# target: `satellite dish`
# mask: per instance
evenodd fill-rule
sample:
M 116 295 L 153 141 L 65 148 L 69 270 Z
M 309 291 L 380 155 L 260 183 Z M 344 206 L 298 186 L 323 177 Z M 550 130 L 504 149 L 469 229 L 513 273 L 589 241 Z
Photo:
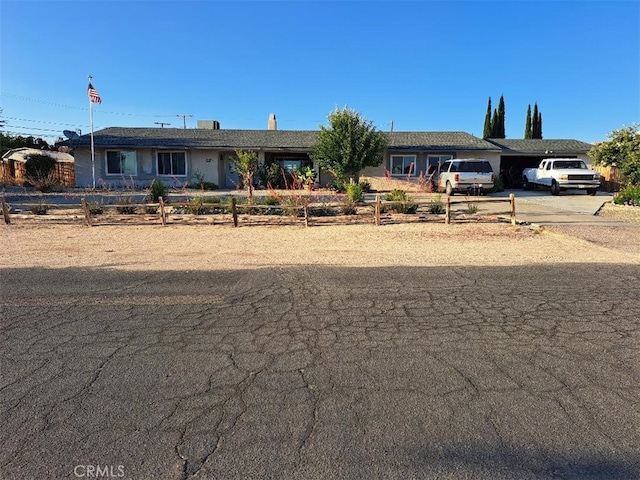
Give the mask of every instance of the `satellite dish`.
M 63 133 L 69 140 L 77 140 L 79 137 L 78 133 L 77 133 L 74 131 L 68 130 L 64 130 Z

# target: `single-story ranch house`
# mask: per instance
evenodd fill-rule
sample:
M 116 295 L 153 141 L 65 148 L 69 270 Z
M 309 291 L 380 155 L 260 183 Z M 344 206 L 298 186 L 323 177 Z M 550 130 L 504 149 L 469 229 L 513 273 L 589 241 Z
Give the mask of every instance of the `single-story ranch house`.
M 148 185 L 156 178 L 161 178 L 165 184 L 179 186 L 197 178 L 218 184 L 220 188 L 236 188 L 239 180 L 232 167 L 232 159 L 238 149 L 256 151 L 261 164 L 277 164 L 289 172 L 303 166 L 310 166 L 316 170 L 318 183 L 323 186 L 330 183 L 332 176 L 315 166 L 309 156 L 319 131 L 278 130 L 272 114 L 268 130 L 240 130 L 220 129 L 218 121 L 199 121 L 196 129 L 111 127 L 94 132 L 94 161 L 92 165 L 89 133 L 61 143 L 74 149 L 76 186 L 92 186 L 94 172 L 97 186 L 117 186 L 125 184 Z M 536 166 L 543 157 L 568 157 L 579 158 L 591 163 L 587 153 L 592 145 L 576 140 L 537 140 L 482 139 L 464 132 L 392 132 L 386 132 L 389 141 L 382 166 L 365 168 L 362 175 L 374 188 L 388 176 L 417 178 L 445 160 L 452 158 L 485 158 L 492 164 L 494 171 L 515 187 L 523 168 Z

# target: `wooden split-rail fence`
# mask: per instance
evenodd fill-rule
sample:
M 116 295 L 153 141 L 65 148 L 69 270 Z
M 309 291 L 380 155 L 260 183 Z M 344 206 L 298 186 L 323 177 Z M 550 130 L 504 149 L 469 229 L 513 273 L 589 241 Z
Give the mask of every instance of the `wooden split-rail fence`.
M 283 212 L 292 213 L 303 220 L 305 226 L 309 226 L 312 217 L 314 205 L 306 202 L 295 205 L 271 205 L 247 203 L 238 203 L 236 198 L 232 198 L 230 203 L 217 202 L 192 204 L 188 202 L 172 203 L 170 207 L 182 209 L 198 207 L 205 211 L 215 209 L 222 211 L 230 211 L 233 227 L 239 227 L 239 214 L 249 212 L 278 209 Z M 434 200 L 422 201 L 414 201 L 382 200 L 379 194 L 374 201 L 367 201 L 357 204 L 358 207 L 372 207 L 374 224 L 378 226 L 383 224 L 384 207 L 391 208 L 400 206 L 410 206 L 418 208 L 422 206 L 430 207 L 434 205 Z M 459 204 L 472 204 L 476 205 L 496 202 L 509 203 L 509 209 L 504 213 L 509 215 L 511 224 L 516 226 L 515 194 L 510 194 L 508 198 L 484 198 L 481 202 L 475 203 L 467 199 L 454 200 L 451 196 L 447 196 L 444 202 L 444 223 L 449 225 L 452 221 L 452 205 Z M 99 205 L 100 210 L 115 209 L 119 212 L 126 208 L 130 211 L 143 210 L 149 215 L 156 215 L 162 225 L 166 225 L 168 221 L 168 208 L 161 196 L 157 203 L 125 204 L 117 204 Z M 85 198 L 81 198 L 80 204 L 84 225 L 93 226 L 99 215 L 92 213 L 92 208 Z M 5 224 L 12 224 L 11 216 L 15 214 L 11 210 L 4 197 L 1 197 L 2 214 Z M 46 204 L 47 209 L 77 211 L 78 204 Z M 43 204 L 21 203 L 14 205 L 29 209 Z M 327 208 L 337 208 L 344 207 L 344 203 L 322 204 Z M 196 213 L 195 216 L 208 215 L 220 215 L 216 213 Z M 155 214 L 149 212 L 155 210 Z

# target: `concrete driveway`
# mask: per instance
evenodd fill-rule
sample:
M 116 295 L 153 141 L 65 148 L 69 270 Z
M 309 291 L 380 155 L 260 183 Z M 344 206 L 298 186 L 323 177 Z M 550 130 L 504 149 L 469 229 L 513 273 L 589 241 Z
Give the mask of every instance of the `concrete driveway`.
M 531 204 L 541 206 L 547 208 L 588 215 L 595 215 L 598 211 L 605 203 L 613 200 L 613 194 L 606 192 L 599 192 L 594 196 L 590 196 L 585 191 L 575 190 L 563 191 L 560 195 L 556 196 L 552 195 L 548 190 L 536 190 L 532 191 L 516 190 L 507 190 L 507 191 L 491 194 L 490 197 L 508 197 L 512 193 L 515 195 L 519 204 Z

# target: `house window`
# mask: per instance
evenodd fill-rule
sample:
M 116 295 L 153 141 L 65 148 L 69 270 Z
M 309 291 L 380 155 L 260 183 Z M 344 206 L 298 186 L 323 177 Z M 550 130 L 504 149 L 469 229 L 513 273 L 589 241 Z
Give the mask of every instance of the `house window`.
M 453 158 L 453 155 L 429 155 L 427 159 L 428 166 L 426 171 L 430 174 L 436 172 L 438 172 L 444 162 Z
M 136 151 L 106 151 L 106 175 L 114 175 L 137 176 L 137 170 Z
M 186 176 L 186 152 L 157 152 L 157 169 L 158 175 L 175 176 Z
M 287 173 L 292 173 L 298 171 L 300 168 L 305 167 L 310 165 L 310 161 L 308 159 L 290 158 L 280 158 L 276 159 L 276 163 Z
M 415 155 L 393 155 L 390 157 L 391 175 L 415 175 L 416 157 Z

